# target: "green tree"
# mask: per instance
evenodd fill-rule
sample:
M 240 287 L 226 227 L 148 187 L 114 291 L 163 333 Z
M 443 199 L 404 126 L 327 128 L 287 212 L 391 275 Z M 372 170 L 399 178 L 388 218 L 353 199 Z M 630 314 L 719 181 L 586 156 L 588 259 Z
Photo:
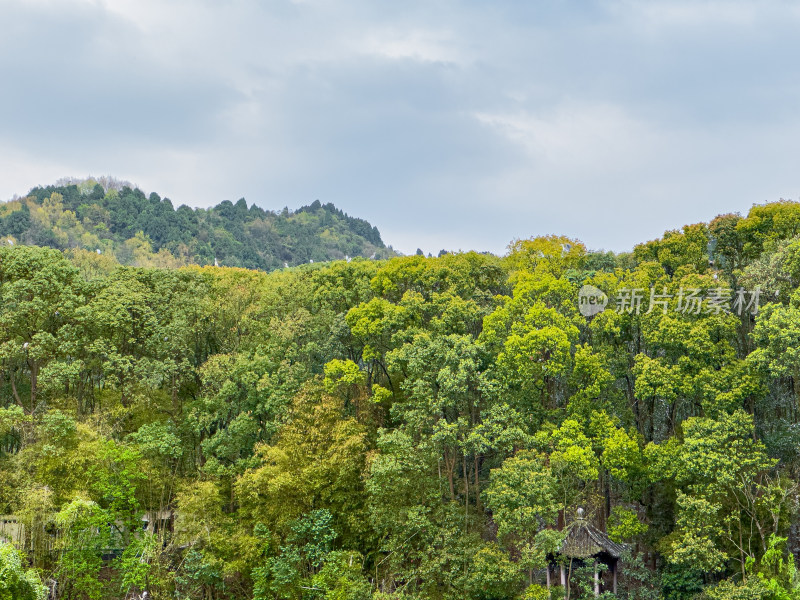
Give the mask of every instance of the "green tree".
M 758 563 L 768 549 L 770 536 L 781 533 L 787 525 L 790 496 L 797 485 L 774 472 L 776 461 L 767 456 L 763 443 L 753 440 L 753 420 L 743 410 L 715 419 L 694 417 L 685 421 L 683 441 L 659 446 L 649 445 L 647 450 L 653 460 L 652 465 L 654 477 L 673 477 L 678 486 L 676 530 L 668 543 L 668 558 L 676 564 L 696 566 L 708 571 L 719 571 L 728 558 L 739 561 L 741 574 L 745 577 L 748 560 L 754 560 Z
M 47 589 L 41 582 L 39 577 L 33 569 L 24 569 L 21 555 L 10 543 L 0 541 L 0 600 L 44 600 L 47 596 Z

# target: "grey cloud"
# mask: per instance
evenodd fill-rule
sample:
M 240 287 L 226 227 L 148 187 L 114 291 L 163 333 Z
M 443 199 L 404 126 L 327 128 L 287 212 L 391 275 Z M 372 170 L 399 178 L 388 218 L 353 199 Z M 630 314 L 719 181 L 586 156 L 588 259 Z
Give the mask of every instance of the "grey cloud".
M 0 43 L 0 73 L 9 86 L 7 93 L 0 95 L 0 114 L 4 115 L 0 136 L 28 149 L 62 153 L 88 145 L 101 146 L 105 149 L 134 142 L 191 143 L 214 136 L 219 125 L 216 120 L 225 107 L 240 100 L 240 94 L 216 76 L 210 78 L 199 65 L 164 66 L 156 60 L 158 50 L 147 46 L 133 25 L 97 6 L 74 6 L 66 3 L 62 6 L 11 5 L 11 14 L 4 14 L 7 31 Z
M 0 167 L 0 198 L 49 181 L 32 173 L 50 174 L 57 164 L 74 170 L 61 175 L 110 174 L 130 179 L 179 203 L 208 205 L 242 196 L 270 209 L 298 205 L 320 198 L 377 224 L 387 241 L 407 252 L 451 247 L 502 250 L 512 238 L 557 232 L 581 238 L 591 246 L 622 250 L 672 227 L 798 192 L 794 142 L 800 130 L 796 28 L 800 13 L 787 3 L 683 2 L 638 3 L 616 0 L 581 3 L 456 1 L 392 3 L 323 0 L 254 2 L 47 2 L 0 4 L 0 156 L 15 155 L 14 167 Z

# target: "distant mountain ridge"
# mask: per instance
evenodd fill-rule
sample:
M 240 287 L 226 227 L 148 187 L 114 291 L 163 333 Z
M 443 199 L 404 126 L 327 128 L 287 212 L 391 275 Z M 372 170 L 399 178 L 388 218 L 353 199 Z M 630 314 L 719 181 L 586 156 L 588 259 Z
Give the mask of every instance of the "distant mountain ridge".
M 79 249 L 113 255 L 120 263 L 141 266 L 177 266 L 188 264 L 231 266 L 267 270 L 302 264 L 360 256 L 382 258 L 396 255 L 391 248 L 386 247 L 377 228 L 365 220 L 349 216 L 332 204 L 321 204 L 319 200 L 295 210 L 269 211 L 240 199 L 236 203 L 226 200 L 212 208 L 204 209 L 182 205 L 175 209 L 171 201 L 154 193 L 147 195 L 136 186 L 109 178 L 61 180 L 54 185 L 33 188 L 26 196 L 0 204 L 0 236 L 17 243 L 54 247 L 62 250 Z

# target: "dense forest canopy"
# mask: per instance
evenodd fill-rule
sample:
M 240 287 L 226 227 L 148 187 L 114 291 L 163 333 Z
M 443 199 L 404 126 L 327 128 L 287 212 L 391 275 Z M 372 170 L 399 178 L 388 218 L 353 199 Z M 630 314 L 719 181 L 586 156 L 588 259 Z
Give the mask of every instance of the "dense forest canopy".
M 229 266 L 268 270 L 305 263 L 359 256 L 382 258 L 393 256 L 394 252 L 386 248 L 377 229 L 362 219 L 351 217 L 329 203 L 321 204 L 318 200 L 293 212 L 286 208 L 278 212 L 269 211 L 241 199 L 234 203 L 227 200 L 210 209 L 192 209 L 185 205 L 174 208 L 171 201 L 154 193 L 148 195 L 132 185 L 107 178 L 81 180 L 65 180 L 56 185 L 34 188 L 24 197 L 0 205 L 0 236 L 19 243 L 64 249 L 80 249 L 107 254 L 125 266 L 175 267 L 192 264 Z
M 625 547 L 616 595 L 605 572 L 597 588 L 603 596 L 639 600 L 785 600 L 800 597 L 795 563 L 800 552 L 800 289 L 800 203 L 780 201 L 682 228 L 621 255 L 588 252 L 581 242 L 557 235 L 514 241 L 505 257 L 471 253 L 308 264 L 272 272 L 196 266 L 168 269 L 121 266 L 106 255 L 64 244 L 65 250 L 21 245 L 0 246 L 0 514 L 13 515 L 15 546 L 0 543 L 0 599 L 41 596 L 45 582 L 62 599 L 122 598 L 145 591 L 154 599 L 419 600 L 593 598 L 593 565 L 565 559 L 557 551 L 580 506 L 594 526 Z M 113 196 L 94 187 L 92 199 L 44 189 L 4 210 L 3 231 L 16 237 L 74 231 L 91 210 L 107 213 L 109 239 L 145 230 L 136 215 L 116 216 L 109 206 L 136 191 Z M 144 205 L 196 224 L 198 234 L 227 218 L 226 230 L 280 217 L 250 218 L 244 203 L 203 211 L 172 211 L 163 200 L 138 199 Z M 33 212 L 52 205 L 54 193 L 62 196 L 60 214 L 75 213 L 71 226 L 41 227 Z M 568 590 L 545 576 L 547 564 L 562 562 L 570 577 Z M 146 232 L 161 249 L 177 236 Z M 587 293 L 606 309 L 585 314 Z M 293 217 L 320 218 L 323 208 L 312 208 Z

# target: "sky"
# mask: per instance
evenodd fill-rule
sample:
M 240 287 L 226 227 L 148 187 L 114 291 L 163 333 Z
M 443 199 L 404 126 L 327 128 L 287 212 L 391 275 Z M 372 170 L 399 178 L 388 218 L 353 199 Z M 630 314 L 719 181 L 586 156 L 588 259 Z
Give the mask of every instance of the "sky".
M 0 201 L 64 177 L 113 176 L 191 207 L 206 207 L 241 198 L 268 209 L 297 208 L 318 199 L 377 225 L 385 242 L 399 251 L 484 250 L 502 254 L 513 239 L 558 233 L 583 241 L 589 248 L 624 251 L 663 232 L 729 212 L 746 212 L 753 203 L 800 197 L 800 5 L 793 2 L 647 1 L 381 0 L 0 0 Z

